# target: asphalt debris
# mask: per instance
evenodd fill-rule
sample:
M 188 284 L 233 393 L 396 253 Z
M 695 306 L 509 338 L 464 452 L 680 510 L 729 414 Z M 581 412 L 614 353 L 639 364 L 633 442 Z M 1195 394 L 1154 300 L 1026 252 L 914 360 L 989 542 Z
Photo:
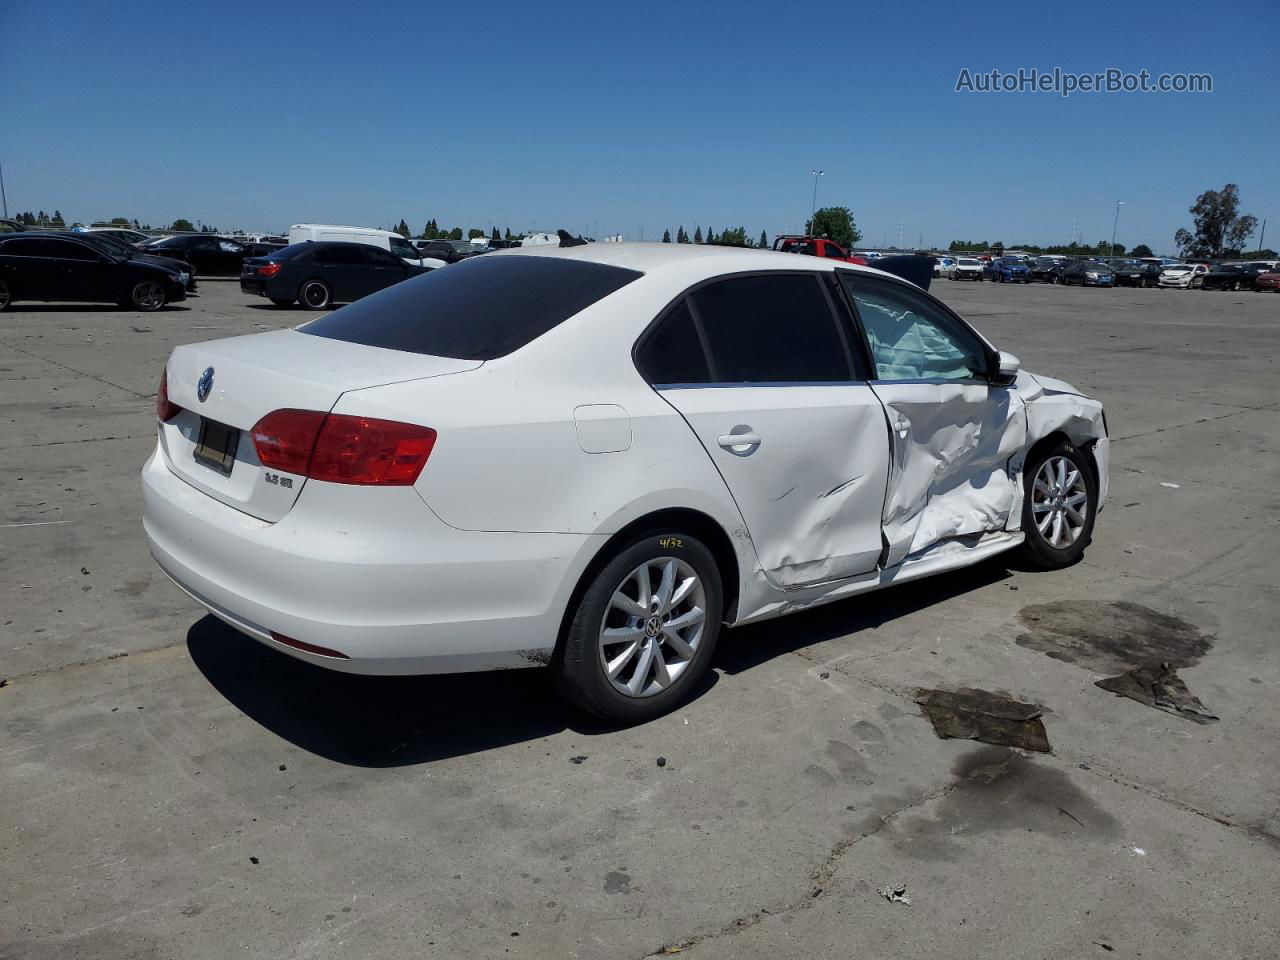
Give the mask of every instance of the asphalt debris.
M 585 755 L 577 755 L 570 758 L 571 763 L 580 765 L 589 758 Z
M 1169 663 L 1163 662 L 1157 666 L 1139 667 L 1119 675 L 1097 681 L 1095 685 L 1118 696 L 1130 698 L 1147 706 L 1170 713 L 1201 724 L 1215 723 L 1219 718 L 1205 707 L 1201 701 L 1190 692 L 1185 683 Z
M 656 760 L 656 765 L 661 768 L 666 767 L 667 763 L 667 759 L 663 756 L 659 756 Z
M 1014 700 L 1003 695 L 978 689 L 965 688 L 954 692 L 930 689 L 920 689 L 915 699 L 941 739 L 969 739 L 991 744 L 1042 752 L 1051 750 L 1041 718 L 1042 710 L 1039 706 Z
M 907 905 L 911 905 L 913 901 L 906 892 L 906 884 L 892 884 L 883 886 L 877 888 L 877 893 L 882 897 L 892 903 L 901 903 Z

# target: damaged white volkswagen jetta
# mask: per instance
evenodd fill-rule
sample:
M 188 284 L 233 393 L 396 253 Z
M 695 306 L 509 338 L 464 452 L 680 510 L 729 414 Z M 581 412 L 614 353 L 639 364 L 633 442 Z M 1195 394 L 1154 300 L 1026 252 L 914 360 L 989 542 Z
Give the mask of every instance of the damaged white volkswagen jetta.
M 1108 439 L 1101 405 L 1060 381 L 1028 373 L 920 287 L 878 270 L 763 251 L 659 243 L 520 249 L 475 258 L 395 286 L 293 329 L 178 347 L 168 360 L 157 398 L 159 444 L 143 470 L 146 534 L 159 567 L 211 613 L 267 645 L 313 664 L 364 674 L 439 673 L 547 665 L 571 701 L 610 721 L 637 723 L 684 700 L 707 670 L 722 626 L 751 622 L 963 566 L 1016 547 L 1042 567 L 1067 566 L 1085 550 L 1107 489 Z

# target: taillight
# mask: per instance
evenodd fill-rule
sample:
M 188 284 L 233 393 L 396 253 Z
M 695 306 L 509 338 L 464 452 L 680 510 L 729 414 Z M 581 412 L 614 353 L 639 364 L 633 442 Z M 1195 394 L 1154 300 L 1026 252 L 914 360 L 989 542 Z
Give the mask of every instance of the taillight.
M 171 420 L 183 409 L 170 401 L 167 388 L 167 367 L 162 372 L 155 403 L 155 410 L 157 418 L 162 422 L 167 422 Z
M 434 446 L 437 432 L 430 428 L 382 419 L 288 409 L 274 411 L 261 419 L 251 432 L 259 460 L 266 466 L 318 480 L 345 484 L 397 486 L 415 484 Z
M 262 276 L 268 277 L 272 277 L 279 273 L 281 269 L 281 264 L 276 262 L 271 262 L 257 267 L 257 273 Z
M 256 452 L 263 465 L 298 475 L 306 475 L 317 436 L 326 416 L 324 412 L 287 409 L 283 409 L 267 414 L 253 427 L 251 433 Z

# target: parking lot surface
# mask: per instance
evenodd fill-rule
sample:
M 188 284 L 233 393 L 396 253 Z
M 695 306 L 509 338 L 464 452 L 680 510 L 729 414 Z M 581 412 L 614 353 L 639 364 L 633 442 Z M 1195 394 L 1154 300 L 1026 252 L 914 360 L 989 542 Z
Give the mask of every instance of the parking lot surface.
M 275 329 L 308 316 L 244 297 L 234 282 L 202 281 L 200 295 L 154 315 L 78 305 L 20 305 L 0 317 L 0 678 L 0 958 L 483 957 L 641 958 L 665 951 L 693 957 L 1258 957 L 1275 955 L 1280 834 L 1280 683 L 1276 476 L 1280 423 L 1276 352 L 1280 298 L 1269 294 L 934 283 L 935 291 L 1029 369 L 1065 379 L 1106 403 L 1113 445 L 1111 496 L 1082 564 L 1041 574 L 996 562 L 724 634 L 713 678 L 691 704 L 655 723 L 616 732 L 563 708 L 539 671 L 390 680 L 330 674 L 268 650 L 205 615 L 153 566 L 141 531 L 138 471 L 154 442 L 153 397 L 164 358 L 175 344 Z M 1038 756 L 936 735 L 913 701 L 918 687 L 982 688 L 1041 705 L 1052 753 Z M 1166 657 L 1218 721 L 1202 725 L 1099 690 L 1094 681 L 1126 670 L 1140 655 Z M 878 895 L 883 885 L 905 885 L 911 906 Z

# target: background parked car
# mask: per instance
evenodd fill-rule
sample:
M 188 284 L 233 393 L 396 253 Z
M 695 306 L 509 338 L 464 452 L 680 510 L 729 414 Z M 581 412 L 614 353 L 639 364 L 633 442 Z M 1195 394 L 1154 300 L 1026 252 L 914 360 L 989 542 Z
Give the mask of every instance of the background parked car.
M 473 244 L 467 241 L 441 240 L 432 240 L 416 241 L 415 246 L 424 256 L 441 260 L 447 264 L 452 264 L 468 258 L 479 255 L 481 251 Z
M 1269 264 L 1256 262 L 1243 264 L 1221 264 L 1214 267 L 1205 274 L 1201 289 L 1244 290 L 1253 290 L 1257 288 L 1256 283 L 1258 276 L 1270 270 Z
M 1067 285 L 1077 284 L 1083 286 L 1091 285 L 1111 287 L 1115 285 L 1115 274 L 1109 265 L 1101 262 L 1090 260 L 1079 260 L 1066 264 L 1061 273 L 1060 282 Z
M 101 302 L 112 302 L 146 311 L 158 310 L 167 303 L 184 300 L 186 278 L 177 271 L 143 257 L 117 257 L 92 244 L 61 235 L 24 232 L 0 237 L 0 311 L 19 300 Z
M 1181 263 L 1167 266 L 1162 270 L 1159 276 L 1158 285 L 1163 288 L 1179 288 L 1188 289 L 1201 286 L 1209 268 L 1202 264 L 1195 264 Z
M 862 265 L 866 264 L 869 258 L 854 254 L 827 238 L 804 235 L 780 235 L 774 239 L 773 249 L 778 251 L 812 256 Z M 873 257 L 881 257 L 878 253 Z
M 1257 290 L 1280 292 L 1280 268 L 1272 268 L 1271 270 L 1259 274 L 1255 282 Z
M 1014 256 L 1005 256 L 992 260 L 987 269 L 989 278 L 997 282 L 1013 282 L 1030 283 L 1030 270 L 1022 258 Z
M 326 242 L 305 242 L 286 246 L 265 256 L 246 258 L 239 282 L 243 292 L 268 298 L 275 306 L 286 307 L 297 301 L 311 310 L 326 309 L 336 303 L 352 302 L 408 278 L 430 272 L 430 268 L 410 264 L 391 253 L 369 244 Z
M 86 234 L 110 236 L 129 244 L 136 245 L 148 242 L 154 238 L 149 235 L 135 230 L 119 227 L 88 227 L 78 231 Z
M 984 266 L 981 260 L 971 257 L 958 257 L 954 269 L 950 277 L 951 280 L 969 280 L 982 281 L 984 277 Z
M 1059 283 L 1061 270 L 1068 261 L 1066 257 L 1043 256 L 1036 259 L 1030 269 L 1030 279 L 1036 281 L 1050 283 Z
M 140 249 L 144 252 L 181 259 L 193 265 L 197 274 L 207 276 L 239 276 L 244 258 L 251 253 L 243 244 L 211 234 L 183 234 L 161 238 L 144 244 Z
M 192 264 L 178 259 L 145 253 L 136 246 L 118 238 L 111 232 L 78 233 L 66 231 L 57 231 L 41 232 L 47 236 L 63 236 L 88 243 L 117 258 L 136 259 L 156 263 L 187 277 L 185 288 L 188 293 L 195 292 L 197 285 Z
M 1133 261 L 1115 270 L 1116 284 L 1121 286 L 1154 287 L 1158 285 L 1161 271 L 1157 264 L 1137 261 Z
M 956 258 L 950 257 L 940 257 L 935 259 L 933 270 L 933 276 L 939 278 L 944 276 L 949 277 L 954 273 L 956 264 Z
M 392 231 L 363 227 L 322 224 L 295 224 L 290 227 L 288 240 L 290 244 L 308 241 L 360 243 L 374 246 L 389 251 L 412 265 L 430 268 L 445 266 L 447 261 L 426 255 L 401 235 Z

